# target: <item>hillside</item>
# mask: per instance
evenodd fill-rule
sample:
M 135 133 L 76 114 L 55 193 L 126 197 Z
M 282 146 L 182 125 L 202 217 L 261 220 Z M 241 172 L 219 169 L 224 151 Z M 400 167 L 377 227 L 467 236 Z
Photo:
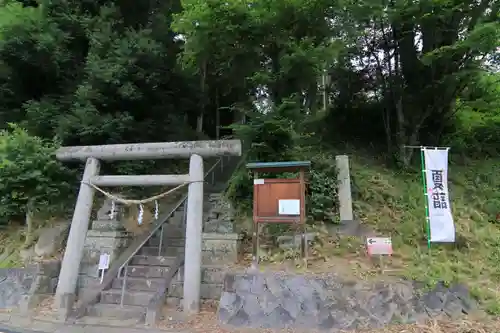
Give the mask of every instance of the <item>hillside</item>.
M 500 274 L 499 259 L 500 226 L 496 216 L 500 210 L 500 180 L 497 175 L 500 171 L 500 158 L 487 158 L 480 160 L 465 158 L 457 154 L 450 154 L 449 180 L 451 204 L 456 230 L 456 244 L 432 244 L 431 249 L 427 248 L 424 200 L 421 175 L 418 165 L 406 172 L 388 166 L 383 156 L 374 156 L 370 151 L 350 148 L 348 149 L 325 149 L 321 152 L 313 151 L 306 153 L 305 158 L 310 157 L 334 163 L 334 155 L 349 151 L 355 217 L 380 236 L 391 236 L 393 241 L 394 255 L 384 261 L 384 272 L 380 271 L 379 263 L 370 261 L 367 257 L 363 239 L 356 237 L 332 237 L 331 228 L 337 220 L 314 219 L 309 229 L 320 232 L 319 241 L 313 245 L 308 271 L 329 271 L 346 275 L 350 278 L 361 279 L 402 277 L 427 283 L 430 288 L 440 280 L 447 284 L 464 283 L 469 287 L 472 295 L 479 300 L 482 308 L 491 314 L 500 314 L 500 295 L 498 285 Z M 289 268 L 292 258 L 299 254 L 275 248 L 262 256 L 265 268 Z M 318 182 L 325 186 L 324 178 L 318 178 L 317 173 L 322 173 L 324 165 L 312 163 L 312 196 L 317 197 Z M 267 229 L 267 235 L 275 239 L 282 231 Z M 241 201 L 235 203 L 248 212 L 249 201 Z M 308 212 L 313 211 L 318 202 L 312 202 Z M 335 193 L 330 193 L 329 200 L 335 201 Z M 248 224 L 242 227 L 250 233 Z M 327 187 L 323 189 L 326 193 L 331 190 Z
M 478 160 L 451 158 L 449 173 L 451 203 L 457 232 L 457 243 L 452 245 L 433 245 L 428 250 L 426 241 L 424 200 L 420 173 L 404 173 L 385 168 L 371 158 L 352 155 L 352 174 L 355 184 L 354 203 L 357 216 L 364 222 L 371 225 L 383 235 L 390 235 L 393 240 L 395 255 L 394 265 L 402 270 L 407 277 L 431 283 L 439 281 L 452 282 L 465 282 L 482 302 L 488 311 L 495 314 L 500 314 L 500 292 L 498 285 L 500 274 L 500 226 L 496 216 L 500 211 L 500 179 L 498 175 L 500 171 L 500 159 L 493 158 Z

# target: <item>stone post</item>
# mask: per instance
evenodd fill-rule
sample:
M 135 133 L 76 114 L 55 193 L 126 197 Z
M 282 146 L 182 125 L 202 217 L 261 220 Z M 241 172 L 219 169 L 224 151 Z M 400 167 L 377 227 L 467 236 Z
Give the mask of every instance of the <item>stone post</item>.
M 59 310 L 61 315 L 65 320 L 74 302 L 80 263 L 82 258 L 84 245 L 89 223 L 95 191 L 88 183 L 91 177 L 99 175 L 100 163 L 96 158 L 90 157 L 87 160 L 73 216 L 62 265 L 55 297 L 55 305 Z
M 352 199 L 351 192 L 351 187 L 349 165 L 349 159 L 347 155 L 337 155 L 336 158 L 336 164 L 338 172 L 338 194 L 340 217 L 340 221 L 352 221 L 353 219 Z
M 199 313 L 200 301 L 201 268 L 202 260 L 202 237 L 203 215 L 203 181 L 204 177 L 203 160 L 201 156 L 193 154 L 190 159 L 189 173 L 191 178 L 188 192 L 187 209 L 186 234 L 185 259 L 185 273 L 183 293 L 183 309 L 185 313 Z

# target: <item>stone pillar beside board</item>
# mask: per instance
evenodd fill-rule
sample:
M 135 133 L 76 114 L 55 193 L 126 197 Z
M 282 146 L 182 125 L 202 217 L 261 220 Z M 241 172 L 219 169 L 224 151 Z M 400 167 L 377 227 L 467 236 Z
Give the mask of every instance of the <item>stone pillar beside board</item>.
M 122 221 L 123 213 L 123 207 L 117 204 L 113 207 L 111 200 L 106 200 L 97 214 L 97 219 L 93 221 L 91 227 L 86 236 L 83 254 L 78 281 L 78 296 L 81 297 L 88 291 L 92 290 L 94 286 L 100 284 L 99 259 L 102 254 L 110 254 L 110 264 L 129 246 L 132 239 L 131 234 L 127 232 Z M 111 208 L 115 208 L 115 214 L 111 214 Z

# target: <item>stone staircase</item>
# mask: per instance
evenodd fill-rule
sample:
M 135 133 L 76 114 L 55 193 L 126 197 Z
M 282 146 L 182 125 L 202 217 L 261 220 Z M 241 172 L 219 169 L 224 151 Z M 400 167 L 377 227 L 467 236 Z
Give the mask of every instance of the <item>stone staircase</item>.
M 96 318 L 103 318 L 124 321 L 134 324 L 145 322 L 149 306 L 158 292 L 167 283 L 167 288 L 165 304 L 175 306 L 180 305 L 183 293 L 184 266 L 179 264 L 184 258 L 185 239 L 184 208 L 185 203 L 177 208 L 175 212 L 164 225 L 162 233 L 158 232 L 148 240 L 132 258 L 122 274 L 113 278 L 109 288 L 101 291 L 97 303 L 87 306 L 84 317 L 77 319 L 84 323 L 91 321 Z M 223 216 L 219 202 L 222 198 L 221 193 L 225 188 L 227 180 L 234 170 L 234 166 L 221 175 L 215 175 L 213 184 L 204 184 L 204 229 L 208 229 L 209 233 L 204 233 L 202 277 L 200 294 L 202 299 L 218 299 L 221 295 L 225 270 L 228 264 L 228 260 L 235 261 L 235 253 L 228 252 L 228 241 L 234 248 L 237 241 L 234 234 L 229 235 L 217 231 L 232 232 L 232 224 L 228 220 L 228 216 Z

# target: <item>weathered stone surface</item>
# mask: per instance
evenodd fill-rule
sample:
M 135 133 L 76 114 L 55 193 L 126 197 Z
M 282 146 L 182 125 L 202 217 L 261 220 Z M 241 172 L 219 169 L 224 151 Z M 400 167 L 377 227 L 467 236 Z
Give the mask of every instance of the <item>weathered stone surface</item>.
M 69 229 L 69 223 L 62 223 L 54 227 L 42 230 L 36 243 L 34 247 L 34 251 L 35 255 L 41 257 L 45 257 L 53 255 L 58 250 L 61 248 L 62 244 L 68 235 Z
M 34 246 L 24 249 L 20 249 L 19 253 L 20 255 L 21 260 L 25 263 L 33 262 L 32 261 L 32 259 L 35 258 L 36 254 L 35 256 Z
M 205 283 L 209 283 L 222 284 L 226 271 L 225 267 L 221 266 L 202 266 L 201 271 L 201 281 Z M 175 277 L 175 280 L 180 281 L 184 281 L 184 265 L 179 270 Z
M 112 231 L 103 231 L 89 230 L 85 242 L 85 247 L 97 248 L 106 247 L 122 247 L 127 246 L 130 239 L 130 235 L 126 232 Z
M 0 308 L 10 308 L 18 306 L 23 296 L 29 292 L 33 281 L 35 277 L 35 273 L 33 269 L 15 268 L 10 269 L 0 269 Z
M 115 202 L 113 206 L 113 200 L 106 198 L 97 213 L 97 220 L 102 221 L 121 221 L 123 216 L 124 210 L 124 209 L 123 205 L 117 202 Z
M 206 232 L 228 233 L 232 233 L 234 230 L 232 221 L 228 221 L 213 219 L 206 222 L 205 223 L 204 228 Z
M 446 316 L 454 319 L 463 314 L 468 314 L 476 308 L 475 303 L 471 298 L 466 287 L 458 284 L 447 289 L 443 284 L 439 284 L 431 291 L 420 290 L 415 284 L 408 281 L 369 284 L 344 281 L 332 276 L 324 277 L 253 272 L 244 274 L 226 274 L 219 307 L 219 320 L 226 324 L 237 326 L 245 326 L 261 328 L 276 328 L 295 327 L 334 331 L 367 328 L 378 328 L 393 323 L 413 323 L 439 316 Z
M 209 259 L 211 263 L 223 262 L 225 263 L 236 262 L 238 258 L 239 246 L 240 240 L 238 234 L 232 233 L 227 234 L 213 233 L 203 233 L 202 244 L 203 257 Z M 208 262 L 204 260 L 203 263 Z
M 286 235 L 278 236 L 277 239 L 278 246 L 283 249 L 288 249 L 296 247 L 300 247 L 302 237 L 301 233 L 296 235 Z M 306 233 L 305 236 L 305 240 L 310 244 L 316 239 L 317 235 L 316 233 Z
M 100 274 L 98 267 L 99 259 L 101 254 L 110 254 L 110 263 L 112 263 L 130 243 L 131 239 L 131 234 L 123 230 L 113 230 L 109 229 L 105 230 L 96 230 L 89 230 L 86 236 L 82 260 L 80 265 L 79 280 L 84 280 L 88 278 L 95 281 L 99 280 Z M 79 281 L 78 285 L 80 289 L 88 288 L 83 281 Z M 81 294 L 81 290 L 78 292 Z
M 217 299 L 221 296 L 222 288 L 222 284 L 206 283 L 201 283 L 200 290 L 200 297 L 203 299 Z M 170 297 L 183 298 L 183 282 L 173 282 L 170 287 L 168 292 L 168 296 Z
M 218 193 L 213 193 L 208 195 L 208 198 L 205 198 L 206 204 L 207 209 L 204 215 L 204 222 L 203 231 L 207 233 L 222 233 L 220 234 L 233 233 L 234 231 L 234 210 L 231 204 L 222 194 Z
M 54 294 L 57 284 L 57 278 L 60 268 L 60 261 L 54 260 L 52 261 L 42 262 L 23 268 L 0 269 L 0 308 L 10 308 L 19 306 L 23 302 L 31 304 L 33 296 L 42 295 L 50 295 Z
M 94 220 L 92 223 L 91 230 L 108 231 L 117 231 L 115 230 L 121 231 L 126 230 L 122 221 L 114 220 Z

